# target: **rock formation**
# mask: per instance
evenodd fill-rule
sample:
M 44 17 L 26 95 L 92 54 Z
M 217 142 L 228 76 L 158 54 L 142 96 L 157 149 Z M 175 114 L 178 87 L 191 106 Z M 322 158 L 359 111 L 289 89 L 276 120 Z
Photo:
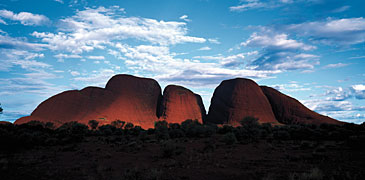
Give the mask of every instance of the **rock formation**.
M 336 124 L 343 124 L 343 122 L 338 121 L 329 117 L 321 115 L 309 109 L 302 104 L 297 100 L 286 95 L 270 87 L 265 86 L 261 86 L 262 91 L 266 96 L 270 103 L 273 111 L 277 120 L 281 123 L 286 124 L 319 124 L 323 123 Z
M 239 123 L 245 116 L 252 116 L 258 118 L 260 123 L 284 124 L 311 123 L 317 124 L 324 123 L 341 124 L 342 122 L 333 119 L 316 113 L 303 106 L 300 102 L 271 88 L 263 86 L 261 88 L 252 80 L 241 78 L 232 79 L 223 81 L 215 90 L 212 98 L 208 116 L 206 117 L 205 109 L 200 96 L 183 87 L 174 85 L 170 85 L 165 88 L 163 96 L 158 82 L 152 79 L 135 77 L 130 75 L 116 75 L 109 80 L 105 88 L 93 87 L 87 87 L 81 90 L 76 90 L 66 91 L 56 95 L 44 101 L 34 110 L 30 116 L 23 117 L 15 121 L 15 124 L 20 124 L 35 120 L 43 122 L 52 122 L 57 127 L 67 122 L 74 121 L 86 124 L 91 120 L 95 120 L 99 121 L 99 125 L 108 124 L 116 120 L 121 120 L 126 122 L 130 122 L 145 129 L 154 127 L 154 121 L 165 120 L 169 123 L 180 123 L 188 119 L 196 119 L 200 122 L 207 123 L 239 125 Z
M 0 125 L 11 125 L 13 123 L 6 121 L 0 121 Z
M 224 124 L 239 125 L 239 123 L 244 117 L 251 116 L 258 118 L 260 123 L 270 123 L 277 124 L 278 122 L 275 118 L 274 113 L 273 113 L 269 102 L 259 86 L 253 81 L 248 79 L 240 78 L 235 78 L 237 79 L 226 80 L 221 83 L 215 90 L 212 98 L 207 119 L 208 123 Z
M 103 124 L 108 124 L 117 119 L 123 120 L 147 128 L 154 127 L 154 122 L 158 120 L 156 115 L 159 102 L 161 98 L 161 89 L 156 80 L 126 75 L 116 75 L 110 79 L 105 88 L 89 87 L 79 90 L 66 91 L 50 98 L 43 102 L 32 112 L 31 116 L 24 117 L 17 120 L 14 124 L 19 124 L 35 120 L 43 122 L 52 122 L 57 126 L 70 121 L 77 121 L 81 123 L 87 124 L 89 120 L 93 119 L 99 121 L 101 126 Z
M 204 106 L 200 95 L 195 94 L 191 91 L 183 87 L 174 85 L 168 85 L 164 90 L 162 103 L 161 110 L 161 115 L 160 119 L 165 120 L 170 123 L 180 123 L 188 119 L 197 120 L 202 124 L 204 119 L 206 114 Z

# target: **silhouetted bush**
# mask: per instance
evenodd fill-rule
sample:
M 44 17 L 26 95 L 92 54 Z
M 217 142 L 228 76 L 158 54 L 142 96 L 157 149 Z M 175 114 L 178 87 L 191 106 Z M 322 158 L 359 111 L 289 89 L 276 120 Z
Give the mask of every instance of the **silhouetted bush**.
M 90 120 L 88 123 L 88 124 L 91 128 L 92 130 L 96 130 L 97 126 L 98 128 L 99 122 L 95 120 Z
M 171 141 L 167 141 L 167 142 L 163 144 L 161 148 L 162 150 L 162 157 L 169 158 L 173 156 L 183 154 L 181 153 L 185 152 L 185 147 L 181 146 L 180 146 L 176 144 Z
M 169 136 L 168 125 L 166 121 L 158 121 L 154 123 L 155 131 L 155 135 L 156 139 L 160 140 L 164 140 L 169 139 Z
M 103 125 L 98 128 L 101 134 L 104 135 L 110 135 L 114 134 L 117 128 L 114 126 L 107 124 L 108 125 Z
M 230 125 L 223 125 L 223 126 L 218 128 L 217 133 L 221 134 L 225 134 L 229 132 L 233 132 L 234 129 L 235 128 Z
M 179 129 L 170 129 L 168 133 L 169 133 L 169 137 L 172 138 L 180 138 L 185 137 L 185 134 L 183 130 Z
M 226 134 L 222 137 L 221 141 L 225 143 L 227 145 L 231 145 L 236 143 L 237 141 L 235 134 L 231 132 L 230 132 Z
M 129 122 L 125 124 L 124 128 L 125 130 L 129 130 L 133 128 L 134 126 L 134 124 Z
M 123 126 L 124 128 L 125 122 L 126 121 L 116 120 L 112 122 L 111 121 L 111 125 L 117 128 L 121 128 L 122 130 Z

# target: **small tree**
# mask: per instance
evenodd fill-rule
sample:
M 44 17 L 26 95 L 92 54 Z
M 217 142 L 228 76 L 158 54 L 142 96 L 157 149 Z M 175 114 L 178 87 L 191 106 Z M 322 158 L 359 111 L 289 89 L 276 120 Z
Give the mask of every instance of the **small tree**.
M 90 120 L 88 123 L 92 130 L 94 130 L 98 127 L 99 123 L 98 121 L 94 120 Z
M 0 114 L 4 113 L 3 112 L 3 108 L 1 106 L 1 102 L 0 105 Z

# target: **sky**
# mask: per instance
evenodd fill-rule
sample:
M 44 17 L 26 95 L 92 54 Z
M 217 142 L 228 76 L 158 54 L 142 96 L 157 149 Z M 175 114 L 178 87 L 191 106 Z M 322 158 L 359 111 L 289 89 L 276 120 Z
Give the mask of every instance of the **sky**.
M 270 86 L 297 99 L 312 110 L 339 120 L 356 123 L 365 122 L 365 1 L 361 0 L 188 0 L 181 1 L 159 0 L 105 0 L 101 1 L 89 0 L 1 0 L 0 5 L 0 102 L 4 111 L 0 116 L 0 121 L 14 121 L 20 117 L 28 115 L 44 100 L 65 90 L 81 89 L 87 86 L 97 86 L 104 87 L 109 78 L 117 74 L 129 74 L 157 79 L 162 88 L 170 84 L 183 85 L 202 97 L 207 110 L 214 90 L 222 80 L 240 77 L 253 79 L 260 85 Z

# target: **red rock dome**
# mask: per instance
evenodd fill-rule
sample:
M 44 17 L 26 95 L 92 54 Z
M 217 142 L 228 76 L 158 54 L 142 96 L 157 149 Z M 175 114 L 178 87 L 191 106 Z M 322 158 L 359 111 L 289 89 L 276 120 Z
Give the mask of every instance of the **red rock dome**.
M 164 90 L 162 103 L 161 110 L 162 111 L 160 119 L 165 120 L 170 123 L 180 123 L 188 119 L 197 120 L 201 123 L 203 123 L 203 119 L 205 118 L 206 112 L 200 96 L 185 88 L 181 86 L 169 85 Z
M 212 98 L 207 119 L 207 122 L 219 124 L 224 124 L 239 125 L 239 123 L 244 117 L 248 116 L 252 116 L 258 118 L 260 123 L 272 123 L 276 124 L 278 123 L 273 113 L 269 102 L 259 86 L 253 81 L 248 79 L 242 78 L 235 78 L 237 79 L 226 80 L 221 83 L 215 90 Z
M 32 112 L 31 116 L 24 117 L 17 120 L 15 124 L 25 123 L 33 120 L 37 120 L 43 122 L 51 122 L 58 126 L 71 121 L 77 121 L 81 123 L 87 124 L 89 120 L 95 119 L 101 123 L 99 124 L 107 124 L 118 119 L 138 125 L 147 128 L 153 127 L 154 123 L 158 119 L 156 115 L 157 111 L 158 102 L 161 97 L 161 89 L 156 80 L 145 78 L 141 78 L 129 75 L 116 75 L 110 79 L 105 88 L 89 87 L 79 90 L 65 91 L 50 98 L 43 102 Z

